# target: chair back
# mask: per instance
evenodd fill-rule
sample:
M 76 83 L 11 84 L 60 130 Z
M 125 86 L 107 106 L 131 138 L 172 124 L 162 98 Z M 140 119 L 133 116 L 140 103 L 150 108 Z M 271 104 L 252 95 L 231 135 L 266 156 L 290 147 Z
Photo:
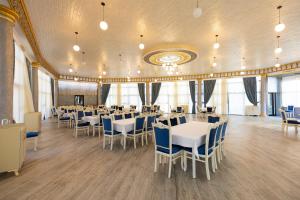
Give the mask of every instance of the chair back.
M 155 115 L 149 115 L 148 117 L 147 115 L 147 120 L 146 125 L 147 129 L 152 128 L 153 124 L 154 122 L 155 124 Z
M 213 110 L 213 108 L 211 107 L 207 107 L 207 112 L 211 113 Z
M 140 112 L 135 112 L 133 113 L 134 117 L 136 117 L 140 115 Z
M 125 119 L 133 118 L 132 117 L 132 113 L 125 113 L 124 115 Z
M 294 106 L 292 105 L 288 105 L 287 110 L 289 111 L 293 111 L 294 110 Z
M 103 116 L 102 119 L 103 129 L 103 133 L 105 134 L 109 134 L 113 132 L 112 130 L 113 130 L 112 118 L 108 116 Z
M 215 124 L 211 125 L 211 126 L 208 137 L 206 137 L 206 149 L 208 150 L 214 148 L 216 140 L 216 134 L 218 126 L 217 124 Z
M 223 133 L 221 133 L 223 125 L 223 122 L 219 122 L 221 123 L 218 123 L 218 125 L 216 133 L 216 142 L 218 145 L 221 137 L 221 135 Z
M 222 128 L 222 134 L 221 138 L 224 139 L 225 137 L 227 126 L 228 122 L 229 121 L 225 120 Z
M 171 126 L 175 126 L 178 125 L 178 121 L 177 117 L 173 116 L 175 117 L 170 117 L 169 121 L 170 119 L 170 124 Z
M 183 109 L 181 106 L 177 106 L 176 111 L 178 113 L 182 113 Z
M 187 123 L 186 117 L 184 115 L 180 115 L 178 118 L 179 124 L 182 124 Z
M 281 109 L 279 109 L 280 114 L 283 122 L 285 123 L 287 121 L 287 117 L 285 111 Z
M 93 112 L 91 111 L 87 111 L 83 113 L 86 115 L 84 116 L 92 116 L 93 114 Z
M 80 119 L 81 121 L 82 117 L 84 117 L 84 112 L 79 110 L 78 112 L 77 110 L 77 115 L 79 121 Z
M 135 131 L 133 132 L 139 131 L 143 131 L 144 130 L 145 118 L 146 117 L 142 116 L 140 117 L 136 117 L 135 120 L 135 126 L 134 127 Z
M 40 112 L 28 112 L 30 113 L 25 113 L 24 118 L 24 123 L 26 127 L 26 132 L 40 132 L 41 130 L 41 116 L 42 116 Z
M 172 143 L 170 135 L 170 130 L 168 126 L 165 126 L 160 124 L 157 124 L 153 125 L 155 144 L 155 149 L 161 148 L 164 149 L 169 150 L 170 153 L 171 151 L 171 147 Z
M 102 118 L 107 115 L 103 114 L 105 113 L 101 113 L 97 114 L 99 115 L 99 125 L 102 126 L 103 125 L 102 122 Z
M 169 124 L 168 119 L 163 119 L 157 118 L 157 122 L 161 123 L 167 126 L 169 126 Z
M 208 116 L 208 123 L 215 123 L 220 121 L 220 117 L 212 116 Z
M 121 114 L 114 114 L 114 120 L 122 120 L 123 119 L 123 115 Z

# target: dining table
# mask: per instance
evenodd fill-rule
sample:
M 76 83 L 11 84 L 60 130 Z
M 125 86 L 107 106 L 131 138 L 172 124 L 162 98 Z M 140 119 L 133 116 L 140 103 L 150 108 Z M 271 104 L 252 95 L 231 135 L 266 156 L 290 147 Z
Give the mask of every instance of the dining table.
M 126 141 L 127 133 L 134 130 L 135 118 L 128 118 L 130 119 L 114 120 L 113 123 L 113 130 L 120 132 L 123 136 L 123 148 L 126 149 Z
M 196 178 L 196 156 L 198 156 L 198 147 L 205 143 L 207 133 L 208 135 L 209 133 L 211 128 L 211 124 L 207 122 L 193 121 L 192 121 L 174 126 L 173 125 L 170 129 L 172 137 L 172 144 L 179 145 L 183 147 L 192 148 L 192 172 L 193 178 Z M 186 165 L 184 169 L 186 172 Z

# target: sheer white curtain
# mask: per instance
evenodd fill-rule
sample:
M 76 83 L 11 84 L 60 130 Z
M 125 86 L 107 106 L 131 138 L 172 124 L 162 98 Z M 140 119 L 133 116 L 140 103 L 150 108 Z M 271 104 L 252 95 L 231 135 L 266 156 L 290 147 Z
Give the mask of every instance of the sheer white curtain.
M 43 118 L 46 118 L 50 117 L 51 113 L 51 110 L 50 110 L 53 104 L 52 102 L 51 85 L 51 81 L 50 76 L 47 75 L 47 74 L 40 70 L 38 70 L 38 77 L 39 95 L 39 112 L 41 112 Z
M 295 76 L 283 77 L 282 80 L 281 85 L 282 83 L 282 105 L 284 106 L 293 105 L 297 107 L 299 107 L 300 105 L 300 76 L 298 75 L 299 76 Z
M 140 110 L 142 106 L 142 103 L 139 94 L 138 88 L 138 84 L 136 83 L 123 83 L 125 84 L 121 84 L 121 104 L 125 106 L 125 107 L 129 107 L 131 105 L 136 105 L 138 110 Z
M 32 112 L 34 111 L 32 95 L 29 82 L 28 71 L 26 63 L 26 59 L 24 54 L 20 47 L 16 44 L 15 45 L 15 64 L 14 79 L 13 94 L 14 92 L 13 103 L 13 117 L 16 122 L 19 123 L 24 121 L 24 114 L 28 112 Z
M 117 105 L 118 103 L 118 84 L 111 84 L 108 96 L 106 102 L 106 106 Z

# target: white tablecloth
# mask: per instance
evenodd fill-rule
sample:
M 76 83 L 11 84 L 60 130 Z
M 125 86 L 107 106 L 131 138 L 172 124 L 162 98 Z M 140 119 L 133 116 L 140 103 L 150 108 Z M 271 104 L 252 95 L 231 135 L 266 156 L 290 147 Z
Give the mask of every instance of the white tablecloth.
M 135 118 L 128 118 L 130 119 L 117 120 L 113 121 L 113 129 L 117 131 L 122 133 L 122 134 L 126 136 L 127 133 L 133 130 L 134 130 L 134 128 Z
M 197 148 L 201 145 L 205 143 L 206 134 L 208 134 L 210 129 L 210 124 L 206 122 L 192 121 L 190 122 L 171 127 L 172 141 L 173 144 L 180 145 L 180 146 L 192 148 L 194 153 L 197 155 L 198 153 Z
M 90 124 L 90 125 L 94 126 L 94 125 L 99 123 L 99 116 L 98 115 L 94 115 L 92 116 L 86 116 L 82 117 L 82 120 L 86 122 L 89 122 Z

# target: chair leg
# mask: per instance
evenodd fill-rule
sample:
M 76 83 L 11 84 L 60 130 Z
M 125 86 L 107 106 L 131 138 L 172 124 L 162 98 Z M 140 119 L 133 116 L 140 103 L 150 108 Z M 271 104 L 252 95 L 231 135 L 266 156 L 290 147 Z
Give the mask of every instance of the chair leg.
M 154 172 L 157 172 L 157 153 L 155 151 L 155 159 L 154 168 Z
M 136 136 L 134 134 L 134 147 L 136 150 Z
M 217 158 L 216 152 L 215 150 L 213 157 L 214 155 L 214 159 L 215 169 L 218 169 Z
M 216 153 L 217 151 L 217 159 L 218 163 L 220 163 L 220 159 L 221 161 L 220 156 L 220 146 L 218 146 L 217 149 Z
M 205 160 L 206 174 L 208 180 L 210 180 L 209 164 L 208 159 L 206 156 Z
M 15 176 L 19 176 L 19 171 L 17 170 L 14 171 Z
M 146 131 L 145 140 L 146 138 L 146 145 L 148 145 L 148 131 Z
M 144 146 L 144 134 L 142 134 L 141 138 L 142 136 L 142 146 Z
M 76 127 L 75 129 L 75 137 L 76 139 L 78 135 L 78 131 Z
M 106 140 L 105 142 L 106 138 L 104 134 L 103 139 L 103 149 L 105 149 L 105 144 Z
M 214 174 L 215 172 L 215 162 L 213 156 L 212 155 L 211 160 L 212 170 Z
M 37 151 L 38 139 L 38 137 L 35 137 L 34 140 L 34 151 Z
M 93 138 L 95 135 L 95 126 L 93 126 Z
M 113 137 L 111 137 L 111 151 L 113 148 L 113 141 L 114 141 Z
M 171 174 L 172 164 L 172 156 L 170 156 L 169 159 L 169 167 L 168 178 L 171 178 Z

